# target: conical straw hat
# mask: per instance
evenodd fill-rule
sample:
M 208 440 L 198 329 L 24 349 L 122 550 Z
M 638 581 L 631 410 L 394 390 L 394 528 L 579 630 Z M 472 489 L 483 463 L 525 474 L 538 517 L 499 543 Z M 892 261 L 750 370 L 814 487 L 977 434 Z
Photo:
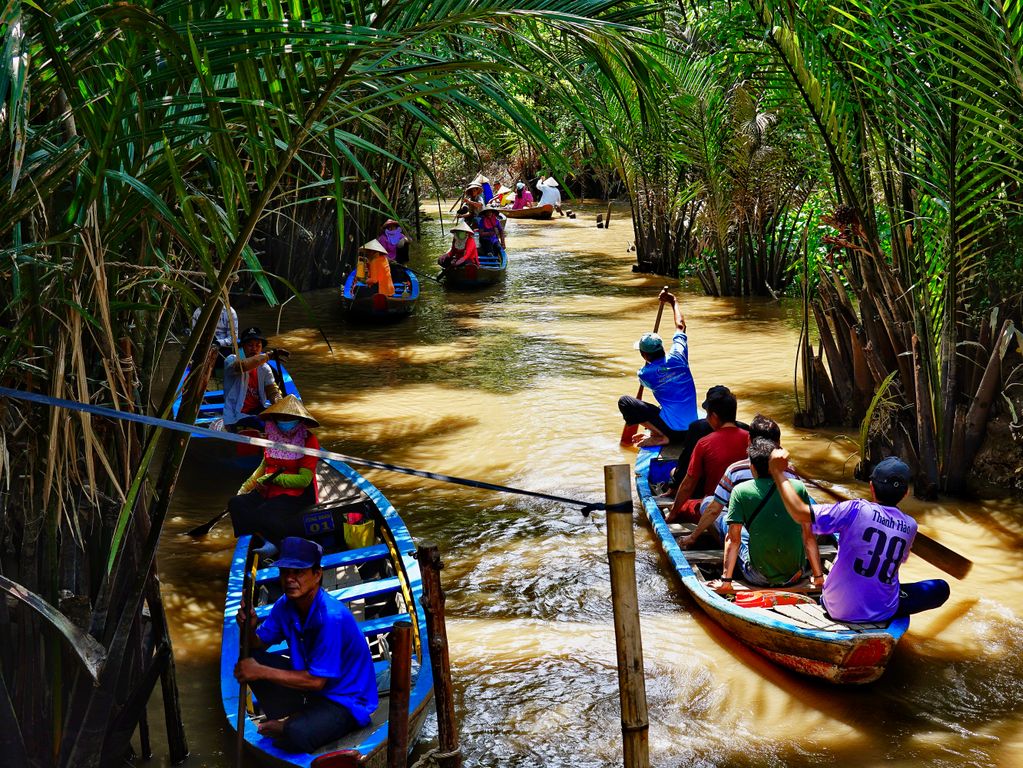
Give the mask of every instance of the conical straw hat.
M 451 228 L 451 232 L 457 231 L 462 232 L 466 232 L 471 234 L 475 231 L 464 221 L 460 221 L 457 225 Z
M 378 240 L 374 239 L 361 246 L 361 250 L 365 250 L 380 253 L 387 254 L 387 250 Z
M 265 409 L 260 415 L 264 419 L 268 417 L 279 417 L 288 416 L 300 418 L 310 426 L 317 427 L 319 423 L 308 411 L 304 406 L 299 398 L 294 395 L 289 394 L 277 402 Z

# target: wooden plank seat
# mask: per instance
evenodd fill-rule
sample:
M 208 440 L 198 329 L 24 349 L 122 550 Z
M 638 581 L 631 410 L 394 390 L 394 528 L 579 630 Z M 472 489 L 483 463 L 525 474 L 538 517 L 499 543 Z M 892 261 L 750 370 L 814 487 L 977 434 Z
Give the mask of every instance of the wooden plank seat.
M 358 626 L 364 637 L 371 637 L 389 632 L 393 629 L 395 624 L 401 621 L 411 621 L 409 613 L 398 613 L 400 614 L 389 615 L 358 622 Z M 287 644 L 282 642 L 266 648 L 267 652 L 273 654 L 280 654 L 287 650 Z
M 357 565 L 389 557 L 389 551 L 386 544 L 378 544 L 373 546 L 352 550 L 348 550 L 326 554 L 321 561 L 321 569 L 326 570 L 352 565 Z M 256 576 L 257 583 L 276 581 L 279 577 L 279 569 L 275 566 L 258 570 Z
M 359 599 L 366 599 L 392 593 L 398 592 L 401 587 L 400 581 L 396 576 L 390 578 L 365 582 L 328 591 L 331 596 L 343 602 L 348 602 Z M 262 618 L 269 614 L 272 604 L 257 607 L 256 612 L 258 617 Z

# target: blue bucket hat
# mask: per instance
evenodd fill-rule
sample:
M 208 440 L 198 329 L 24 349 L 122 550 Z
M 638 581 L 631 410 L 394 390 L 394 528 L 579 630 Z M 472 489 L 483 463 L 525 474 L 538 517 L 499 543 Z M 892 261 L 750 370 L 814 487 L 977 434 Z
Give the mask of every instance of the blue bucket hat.
M 288 537 L 282 540 L 280 555 L 275 564 L 279 568 L 303 569 L 308 568 L 319 568 L 322 555 L 322 548 L 318 543 L 299 537 Z
M 653 354 L 651 353 L 663 352 L 663 342 L 661 337 L 655 333 L 645 333 L 634 346 L 634 348 L 646 353 Z
M 869 478 L 875 487 L 884 487 L 896 491 L 904 491 L 908 488 L 911 477 L 910 469 L 906 463 L 896 457 L 889 457 L 884 459 L 875 466 Z

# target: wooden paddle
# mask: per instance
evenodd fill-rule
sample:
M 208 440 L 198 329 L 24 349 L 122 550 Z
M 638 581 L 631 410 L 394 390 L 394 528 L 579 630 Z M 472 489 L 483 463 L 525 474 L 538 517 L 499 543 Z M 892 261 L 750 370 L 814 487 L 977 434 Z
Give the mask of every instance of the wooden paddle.
M 968 574 L 972 567 L 972 561 L 922 533 L 918 530 L 910 550 L 915 554 L 936 567 L 958 579 L 962 579 Z M 848 501 L 854 498 L 836 490 L 828 485 L 814 480 L 800 477 L 805 483 L 819 489 L 838 501 Z
M 620 444 L 631 446 L 633 439 L 638 432 L 639 424 L 631 425 L 627 423 L 624 427 L 621 435 Z M 657 334 L 663 313 L 665 302 L 659 300 L 659 306 L 652 332 Z M 644 387 L 641 382 L 637 393 L 636 398 L 642 400 L 644 391 Z
M 241 601 L 241 606 L 245 620 L 240 626 L 239 662 L 248 657 L 250 648 L 250 616 L 253 611 L 252 598 L 254 574 L 255 554 L 250 541 L 250 546 L 247 553 Z M 243 768 L 243 753 L 245 738 L 246 703 L 248 683 L 239 680 L 239 693 L 236 726 L 236 768 Z
M 195 527 L 186 532 L 186 535 L 193 537 L 201 537 L 207 535 L 217 523 L 229 514 L 229 509 L 226 508 L 213 518 L 205 523 Z M 272 482 L 283 470 L 276 470 L 265 483 Z

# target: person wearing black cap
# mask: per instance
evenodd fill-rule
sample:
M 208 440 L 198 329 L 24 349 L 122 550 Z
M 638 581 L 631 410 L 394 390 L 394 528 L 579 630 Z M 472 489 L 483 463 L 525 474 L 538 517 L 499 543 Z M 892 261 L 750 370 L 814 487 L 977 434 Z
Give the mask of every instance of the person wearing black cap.
M 356 729 L 367 726 L 379 703 L 372 654 L 355 618 L 345 606 L 322 588 L 321 545 L 295 536 L 283 540 L 278 561 L 282 594 L 264 620 L 257 625 L 255 614 L 239 610 L 237 619 L 257 653 L 236 663 L 234 678 L 249 683 L 267 719 L 258 725 L 259 733 L 275 740 L 275 746 L 291 752 L 310 753 Z M 267 653 L 264 649 L 286 641 L 289 657 Z
M 225 360 L 224 381 L 224 429 L 233 432 L 246 428 L 262 431 L 264 425 L 258 414 L 271 404 L 281 399 L 281 394 L 268 361 L 286 359 L 289 353 L 283 349 L 263 350 L 267 340 L 258 327 L 249 327 L 243 331 L 239 341 L 241 348 L 239 355 L 232 354 Z
M 871 474 L 870 485 L 874 501 L 856 499 L 828 505 L 808 504 L 800 498 L 792 484 L 783 474 L 789 458 L 787 450 L 777 449 L 772 453 L 769 468 L 789 515 L 798 523 L 809 522 L 815 535 L 839 534 L 838 555 L 823 585 L 822 602 L 828 614 L 836 620 L 854 622 L 877 622 L 939 607 L 948 599 L 950 592 L 948 582 L 938 579 L 900 585 L 899 568 L 908 558 L 917 530 L 916 521 L 896 508 L 908 492 L 911 474 L 908 466 L 897 457 L 888 457 L 877 464 Z
M 704 500 L 712 496 L 725 471 L 730 465 L 747 457 L 749 438 L 747 430 L 736 423 L 737 407 L 736 399 L 727 386 L 717 385 L 710 388 L 702 405 L 706 413 L 706 421 L 712 432 L 696 442 L 684 476 L 675 493 L 675 499 L 666 516 L 668 523 L 683 520 L 689 522 L 699 522 L 701 515 L 700 510 Z M 697 425 L 692 425 L 690 429 L 695 429 Z

